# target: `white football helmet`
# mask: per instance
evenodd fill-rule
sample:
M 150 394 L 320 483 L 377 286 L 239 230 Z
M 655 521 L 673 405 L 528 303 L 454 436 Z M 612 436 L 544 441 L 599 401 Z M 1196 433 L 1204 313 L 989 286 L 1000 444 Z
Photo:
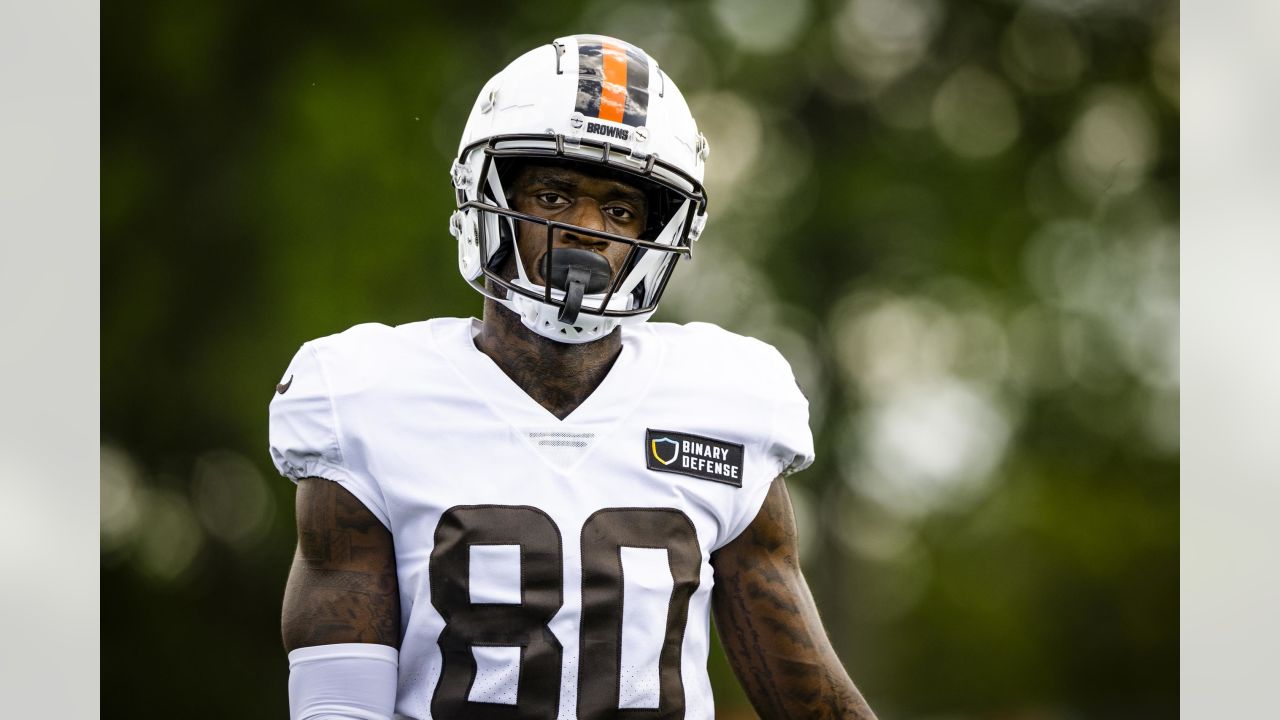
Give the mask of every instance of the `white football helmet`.
M 708 148 L 679 89 L 645 52 L 623 41 L 595 34 L 563 37 L 520 56 L 484 85 L 467 121 L 451 173 L 458 207 L 450 218 L 450 232 L 458 241 L 459 272 L 473 288 L 517 313 L 526 326 L 541 335 L 565 343 L 585 343 L 608 335 L 619 323 L 643 322 L 652 315 L 678 259 L 689 251 L 706 224 L 707 198 L 702 184 Z M 649 226 L 640 238 L 629 238 L 518 212 L 509 206 L 503 180 L 511 160 L 582 163 L 613 174 L 651 193 Z M 577 264 L 574 256 L 587 252 L 552 248 L 552 234 L 558 229 L 631 246 L 625 263 L 615 278 L 600 277 L 599 267 Z M 546 287 L 532 283 L 515 246 L 517 220 L 543 225 L 547 232 Z M 508 257 L 514 256 L 515 278 L 502 277 L 500 271 Z

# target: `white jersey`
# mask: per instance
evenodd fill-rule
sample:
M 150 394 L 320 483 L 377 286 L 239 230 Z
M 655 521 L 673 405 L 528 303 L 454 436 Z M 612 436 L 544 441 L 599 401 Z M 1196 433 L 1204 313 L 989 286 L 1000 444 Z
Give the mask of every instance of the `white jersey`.
M 285 373 L 270 408 L 270 452 L 279 472 L 294 480 L 315 476 L 337 482 L 364 503 L 393 533 L 401 603 L 401 639 L 396 710 L 398 719 L 527 718 L 597 720 L 620 716 L 712 720 L 713 703 L 707 671 L 712 552 L 734 539 L 756 516 L 773 478 L 806 467 L 814 458 L 806 403 L 785 360 L 770 346 L 705 323 L 623 326 L 622 352 L 598 389 L 561 421 L 529 397 L 472 343 L 478 321 L 448 318 L 400 326 L 364 325 L 304 344 Z

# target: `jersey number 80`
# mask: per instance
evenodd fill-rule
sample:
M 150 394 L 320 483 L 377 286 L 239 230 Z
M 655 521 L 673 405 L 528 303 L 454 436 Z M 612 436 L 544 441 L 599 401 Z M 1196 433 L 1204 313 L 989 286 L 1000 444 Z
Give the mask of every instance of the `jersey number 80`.
M 563 604 L 563 554 L 560 530 L 547 514 L 531 506 L 474 505 L 452 507 L 441 515 L 430 560 L 431 601 L 446 623 L 439 640 L 443 668 L 432 699 L 432 715 L 437 718 L 473 718 L 477 720 L 553 720 L 558 716 L 562 666 L 562 646 L 547 626 Z M 579 720 L 619 718 L 623 621 L 623 579 L 622 548 L 665 549 L 673 583 L 666 614 L 666 627 L 659 658 L 657 707 L 625 708 L 626 718 L 675 720 L 684 716 L 684 694 L 679 663 L 690 598 L 699 585 L 701 554 L 694 526 L 685 514 L 672 508 L 614 508 L 599 510 L 588 518 L 581 531 L 582 596 L 577 712 Z M 472 603 L 470 588 L 470 548 L 479 545 L 518 545 L 520 561 L 520 603 Z M 514 704 L 470 701 L 469 695 L 478 673 L 473 649 L 479 647 L 519 648 L 519 675 Z

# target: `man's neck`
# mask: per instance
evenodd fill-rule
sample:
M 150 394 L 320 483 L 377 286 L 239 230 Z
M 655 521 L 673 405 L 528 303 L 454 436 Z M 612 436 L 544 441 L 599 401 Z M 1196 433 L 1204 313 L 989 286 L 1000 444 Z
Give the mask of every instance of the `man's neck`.
M 477 348 L 484 353 L 527 394 L 559 419 L 566 417 L 584 401 L 602 382 L 621 351 L 621 334 L 618 328 L 602 339 L 582 344 L 561 343 L 541 336 L 524 326 L 517 315 L 492 299 L 485 299 L 481 332 L 473 339 Z

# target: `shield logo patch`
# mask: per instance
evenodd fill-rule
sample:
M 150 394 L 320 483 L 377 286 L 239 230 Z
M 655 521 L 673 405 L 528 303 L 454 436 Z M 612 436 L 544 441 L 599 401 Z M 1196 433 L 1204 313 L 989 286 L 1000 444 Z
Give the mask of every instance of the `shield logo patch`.
M 679 455 L 680 449 L 679 443 L 669 438 L 662 437 L 651 439 L 651 454 L 656 460 L 664 465 L 669 465 L 677 459 Z

